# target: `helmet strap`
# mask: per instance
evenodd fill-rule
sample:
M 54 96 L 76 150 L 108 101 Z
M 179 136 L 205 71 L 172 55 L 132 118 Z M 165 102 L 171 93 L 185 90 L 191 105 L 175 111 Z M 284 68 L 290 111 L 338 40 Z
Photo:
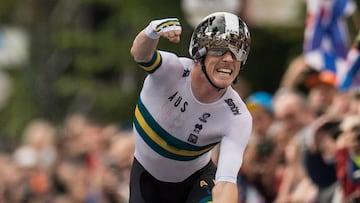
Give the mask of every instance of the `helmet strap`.
M 201 58 L 200 63 L 201 64 L 201 68 L 209 83 L 216 89 L 218 90 L 216 91 L 221 91 L 219 90 L 223 89 L 225 88 L 221 88 L 215 85 L 210 79 L 206 71 L 205 62 L 205 56 Z
M 240 73 L 240 72 L 243 68 L 243 64 L 241 62 L 239 72 L 235 79 L 234 78 L 233 84 L 234 84 L 238 81 Z

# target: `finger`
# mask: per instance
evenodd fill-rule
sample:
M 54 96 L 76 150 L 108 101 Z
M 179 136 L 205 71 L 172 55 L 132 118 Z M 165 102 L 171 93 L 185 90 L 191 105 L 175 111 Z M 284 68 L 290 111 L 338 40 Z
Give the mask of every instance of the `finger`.
M 172 38 L 169 38 L 169 41 L 175 43 L 179 43 L 180 41 L 180 36 L 176 36 Z
M 158 34 L 162 37 L 167 38 L 175 37 L 176 35 L 177 34 L 173 31 L 169 31 L 167 32 L 163 32 Z
M 175 42 L 176 43 L 180 42 L 180 35 L 176 35 L 175 32 L 164 32 L 166 33 L 161 33 L 160 36 L 167 39 L 171 42 Z
M 182 31 L 183 30 L 174 30 L 175 35 L 180 36 Z

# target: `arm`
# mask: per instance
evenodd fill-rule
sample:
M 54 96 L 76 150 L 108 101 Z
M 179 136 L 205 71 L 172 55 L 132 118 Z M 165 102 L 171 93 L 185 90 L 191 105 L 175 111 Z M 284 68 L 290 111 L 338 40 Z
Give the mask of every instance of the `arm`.
M 142 31 L 138 34 L 133 42 L 130 52 L 136 62 L 145 62 L 150 61 L 157 46 L 159 39 L 152 39 L 146 36 L 144 29 L 143 31 Z
M 243 156 L 246 147 L 251 133 L 252 125 L 252 121 L 251 116 L 249 112 L 245 110 L 242 115 L 242 117 L 235 117 L 228 123 L 232 123 L 228 126 L 235 126 L 228 128 L 227 136 L 224 136 L 220 144 L 220 149 L 217 169 L 216 176 L 216 183 L 212 190 L 213 202 L 216 203 L 238 203 L 238 190 L 237 179 L 241 164 L 242 164 Z M 235 127 L 237 126 L 241 126 L 241 128 Z
M 171 42 L 177 43 L 180 42 L 181 27 L 178 19 L 174 18 L 167 18 L 169 19 L 156 20 L 152 21 L 147 27 L 138 34 L 133 42 L 130 52 L 136 62 L 146 62 L 150 61 L 158 44 L 160 36 L 166 38 Z
M 216 183 L 212 191 L 213 201 L 215 203 L 237 203 L 238 201 L 238 189 L 236 184 L 234 183 L 222 181 Z

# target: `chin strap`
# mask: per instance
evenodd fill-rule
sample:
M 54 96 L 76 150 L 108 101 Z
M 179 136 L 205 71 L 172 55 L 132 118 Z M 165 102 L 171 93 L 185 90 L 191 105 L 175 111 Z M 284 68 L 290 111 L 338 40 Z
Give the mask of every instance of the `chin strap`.
M 217 91 L 219 91 L 225 88 L 221 88 L 215 85 L 210 79 L 206 71 L 205 64 L 205 55 L 200 61 L 201 66 L 202 70 L 208 81 L 216 90 L 217 88 Z

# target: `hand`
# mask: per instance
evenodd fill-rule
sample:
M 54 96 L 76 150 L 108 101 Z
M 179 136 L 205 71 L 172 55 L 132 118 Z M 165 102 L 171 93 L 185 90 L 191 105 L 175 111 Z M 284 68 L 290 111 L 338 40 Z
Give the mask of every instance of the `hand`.
M 223 182 L 217 182 L 213 188 L 212 190 L 213 202 L 216 203 L 237 203 L 238 201 L 238 189 L 236 184 L 235 183 L 227 182 L 221 181 Z
M 145 28 L 145 33 L 149 38 L 154 39 L 158 39 L 159 37 L 163 37 L 168 39 L 171 42 L 177 43 L 180 42 L 180 37 L 182 28 L 181 27 L 179 20 L 176 18 L 165 18 L 167 19 L 155 20 L 151 21 L 149 25 Z
M 179 43 L 180 41 L 181 30 L 170 30 L 172 31 L 163 32 L 159 33 L 160 36 L 166 38 L 171 42 L 175 43 Z

